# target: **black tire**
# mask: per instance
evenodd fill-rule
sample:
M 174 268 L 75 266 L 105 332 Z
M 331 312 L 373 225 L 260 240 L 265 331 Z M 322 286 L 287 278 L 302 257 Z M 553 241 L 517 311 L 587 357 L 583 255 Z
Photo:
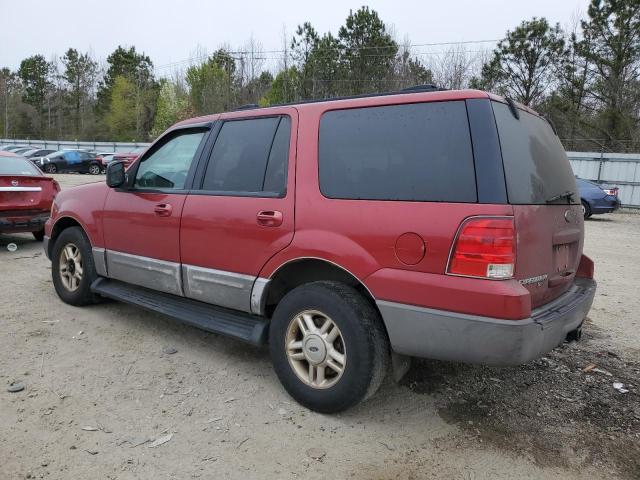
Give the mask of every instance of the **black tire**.
M 32 233 L 34 237 L 37 241 L 43 241 L 45 234 L 44 229 L 37 231 Z
M 585 220 L 591 217 L 592 216 L 592 212 L 589 203 L 584 200 L 582 200 L 582 207 L 584 218 Z
M 386 375 L 390 359 L 390 351 L 389 342 L 379 314 L 373 306 L 354 288 L 338 282 L 321 281 L 302 285 L 289 292 L 278 304 L 270 323 L 269 345 L 272 362 L 277 375 L 288 393 L 299 403 L 312 410 L 323 413 L 336 413 L 347 409 L 372 396 L 378 389 Z M 343 372 L 335 384 L 327 388 L 312 387 L 301 380 L 289 361 L 285 344 L 290 323 L 302 312 L 308 310 L 316 310 L 328 316 L 339 329 L 344 346 L 346 360 Z
M 89 167 L 89 173 L 93 175 L 98 175 L 100 174 L 102 170 L 101 166 L 97 163 L 91 163 Z
M 83 230 L 79 227 L 71 227 L 62 231 L 55 241 L 52 252 L 52 278 L 55 289 L 59 297 L 66 303 L 76 306 L 81 306 L 97 302 L 98 297 L 89 290 L 92 283 L 97 277 L 93 260 L 91 245 Z M 60 268 L 60 258 L 62 254 L 62 250 L 69 244 L 74 245 L 80 252 L 82 259 L 82 264 L 83 274 L 78 286 L 75 290 L 70 290 L 65 286 L 61 277 Z
M 44 165 L 44 170 L 46 173 L 53 174 L 57 173 L 57 167 L 55 164 L 51 163 Z

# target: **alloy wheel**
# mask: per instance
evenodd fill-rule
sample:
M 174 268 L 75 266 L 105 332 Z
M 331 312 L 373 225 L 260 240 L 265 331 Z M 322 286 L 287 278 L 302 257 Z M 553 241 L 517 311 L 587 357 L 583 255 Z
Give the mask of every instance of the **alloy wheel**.
M 79 248 L 74 243 L 67 243 L 60 252 L 59 269 L 60 278 L 64 287 L 69 291 L 74 291 L 78 289 L 83 277 L 83 272 L 82 255 Z
M 332 387 L 339 381 L 346 367 L 347 354 L 341 331 L 331 318 L 317 310 L 305 310 L 294 317 L 289 323 L 285 340 L 285 348 L 290 366 L 301 381 L 312 388 L 323 389 Z

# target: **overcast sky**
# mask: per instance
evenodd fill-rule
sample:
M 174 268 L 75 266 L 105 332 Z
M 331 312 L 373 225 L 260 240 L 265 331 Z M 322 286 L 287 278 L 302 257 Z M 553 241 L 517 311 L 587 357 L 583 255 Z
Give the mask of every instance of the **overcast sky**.
M 346 17 L 350 8 L 356 9 L 365 4 L 378 11 L 384 22 L 392 28 L 400 42 L 407 36 L 413 44 L 497 39 L 524 19 L 543 16 L 564 26 L 570 24 L 577 13 L 586 14 L 588 0 L 414 0 L 359 1 L 321 0 L 275 0 L 267 1 L 245 0 L 191 0 L 187 1 L 167 0 L 0 0 L 0 65 L 16 69 L 23 58 L 38 53 L 49 59 L 53 54 L 62 55 L 70 46 L 82 51 L 90 51 L 101 61 L 119 45 L 132 45 L 149 55 L 161 75 L 174 68 L 170 64 L 187 60 L 195 54 L 197 46 L 210 52 L 225 43 L 236 49 L 241 49 L 251 35 L 262 44 L 265 51 L 282 49 L 283 29 L 290 38 L 298 24 L 309 20 L 320 33 L 331 31 L 335 33 Z

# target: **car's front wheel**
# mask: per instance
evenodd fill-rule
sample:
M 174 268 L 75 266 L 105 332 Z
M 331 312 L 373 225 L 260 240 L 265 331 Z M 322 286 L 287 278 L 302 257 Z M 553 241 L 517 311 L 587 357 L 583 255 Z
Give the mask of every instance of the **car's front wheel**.
M 271 320 L 269 343 L 271 356 L 275 371 L 289 394 L 302 405 L 319 412 L 332 413 L 345 410 L 374 394 L 385 377 L 390 356 L 389 343 L 378 312 L 356 289 L 341 283 L 323 281 L 303 285 L 289 292 L 278 305 Z
M 44 170 L 46 173 L 53 174 L 57 173 L 57 167 L 55 164 L 51 163 L 44 165 Z
M 90 289 L 91 284 L 97 277 L 92 255 L 90 242 L 80 227 L 70 227 L 61 232 L 55 242 L 52 253 L 52 278 L 55 289 L 59 297 L 65 302 L 72 305 L 79 306 L 94 303 L 96 298 Z

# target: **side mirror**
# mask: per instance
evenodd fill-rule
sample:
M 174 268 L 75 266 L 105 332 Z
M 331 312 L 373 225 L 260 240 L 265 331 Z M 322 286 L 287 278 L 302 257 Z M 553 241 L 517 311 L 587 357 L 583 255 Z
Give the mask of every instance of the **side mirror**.
M 107 185 L 111 188 L 116 188 L 122 186 L 126 180 L 126 176 L 124 162 L 120 161 L 116 161 L 108 164 L 107 168 L 106 177 L 106 181 Z

